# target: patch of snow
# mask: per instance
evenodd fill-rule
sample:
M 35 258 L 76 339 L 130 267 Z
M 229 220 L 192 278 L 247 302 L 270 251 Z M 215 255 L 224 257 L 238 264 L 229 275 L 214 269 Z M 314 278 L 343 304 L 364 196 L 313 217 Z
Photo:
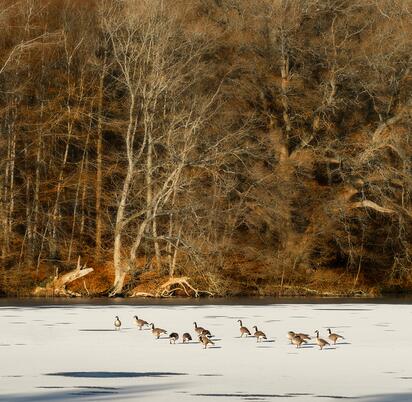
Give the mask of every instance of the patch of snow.
M 410 356 L 410 317 L 412 304 L 349 304 L 307 304 L 174 306 L 170 305 L 51 306 L 46 307 L 0 307 L 1 330 L 0 335 L 0 401 L 15 402 L 42 401 L 153 401 L 227 402 L 236 401 L 321 401 L 354 400 L 364 402 L 412 402 L 412 360 Z M 299 349 L 289 344 L 286 333 L 291 330 L 314 335 L 316 328 L 327 341 L 327 327 L 346 338 L 321 351 L 313 340 Z M 181 339 L 174 345 L 169 343 L 168 335 L 164 335 L 157 341 L 149 328 L 139 332 L 133 321 L 134 314 L 170 332 L 178 332 Z M 193 325 L 194 321 L 211 331 L 215 344 L 205 350 L 197 340 Z M 240 338 L 238 318 L 250 329 L 255 325 L 267 335 L 267 341 L 257 342 L 254 337 Z M 194 340 L 188 344 L 181 344 L 183 332 L 189 332 Z M 117 314 L 122 322 L 122 328 L 117 332 L 113 324 Z

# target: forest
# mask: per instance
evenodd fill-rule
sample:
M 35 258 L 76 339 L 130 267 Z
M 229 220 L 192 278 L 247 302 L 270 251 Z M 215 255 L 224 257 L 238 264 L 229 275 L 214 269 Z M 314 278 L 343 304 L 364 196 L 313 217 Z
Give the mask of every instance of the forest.
M 52 295 L 71 296 L 349 296 L 407 292 L 412 289 L 412 0 L 0 0 L 0 294 L 4 296 Z

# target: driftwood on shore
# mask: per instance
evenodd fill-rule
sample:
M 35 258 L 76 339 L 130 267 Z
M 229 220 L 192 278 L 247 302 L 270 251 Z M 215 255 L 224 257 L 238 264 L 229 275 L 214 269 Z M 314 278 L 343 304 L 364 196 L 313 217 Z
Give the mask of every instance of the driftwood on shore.
M 36 287 L 34 291 L 34 296 L 64 296 L 77 297 L 81 296 L 81 294 L 67 289 L 66 286 L 72 282 L 87 275 L 93 271 L 93 268 L 87 268 L 85 263 L 82 267 L 80 260 L 80 255 L 77 262 L 77 265 L 75 269 L 64 274 L 60 276 L 57 271 L 55 275 L 45 286 L 40 287 Z
M 200 297 L 201 294 L 206 294 L 210 296 L 214 296 L 214 294 L 208 291 L 200 290 L 193 287 L 190 283 L 190 277 L 170 277 L 166 282 L 161 285 L 152 293 L 136 291 L 131 294 L 131 297 L 145 297 L 164 298 L 173 297 L 177 291 L 183 291 L 187 297 Z

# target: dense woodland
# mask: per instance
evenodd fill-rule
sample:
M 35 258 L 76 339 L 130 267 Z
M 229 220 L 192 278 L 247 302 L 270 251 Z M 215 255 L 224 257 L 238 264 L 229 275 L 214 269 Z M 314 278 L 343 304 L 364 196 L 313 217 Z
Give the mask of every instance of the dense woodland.
M 57 294 L 106 295 L 236 295 L 369 294 L 412 289 L 412 0 L 0 0 L 0 291 L 2 295 Z

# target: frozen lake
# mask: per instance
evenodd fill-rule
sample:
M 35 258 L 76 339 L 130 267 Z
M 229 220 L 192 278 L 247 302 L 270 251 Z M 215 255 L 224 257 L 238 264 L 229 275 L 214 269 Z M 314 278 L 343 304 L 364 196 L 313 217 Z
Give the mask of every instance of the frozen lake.
M 1 330 L 0 335 L 0 401 L 16 402 L 31 401 L 189 401 L 193 402 L 218 401 L 335 401 L 340 399 L 372 402 L 389 401 L 412 401 L 412 352 L 411 339 L 412 303 L 347 303 L 297 303 L 256 304 L 252 303 L 231 305 L 219 304 L 155 303 L 149 301 L 142 304 L 85 304 L 68 302 L 61 305 L 10 303 L 3 301 L 0 305 Z M 314 335 L 316 328 L 326 340 L 328 327 L 346 339 L 321 351 L 313 340 L 299 350 L 290 344 L 286 336 L 289 329 Z M 181 339 L 173 346 L 166 337 L 156 340 L 149 329 L 139 331 L 133 323 L 134 314 L 170 332 L 190 332 L 195 341 L 189 344 L 182 344 Z M 205 350 L 194 338 L 193 320 L 214 334 L 215 347 Z M 269 339 L 258 344 L 254 338 L 240 338 L 238 318 L 251 330 L 254 325 L 265 332 Z M 120 331 L 115 331 L 113 323 L 117 314 L 123 323 Z

